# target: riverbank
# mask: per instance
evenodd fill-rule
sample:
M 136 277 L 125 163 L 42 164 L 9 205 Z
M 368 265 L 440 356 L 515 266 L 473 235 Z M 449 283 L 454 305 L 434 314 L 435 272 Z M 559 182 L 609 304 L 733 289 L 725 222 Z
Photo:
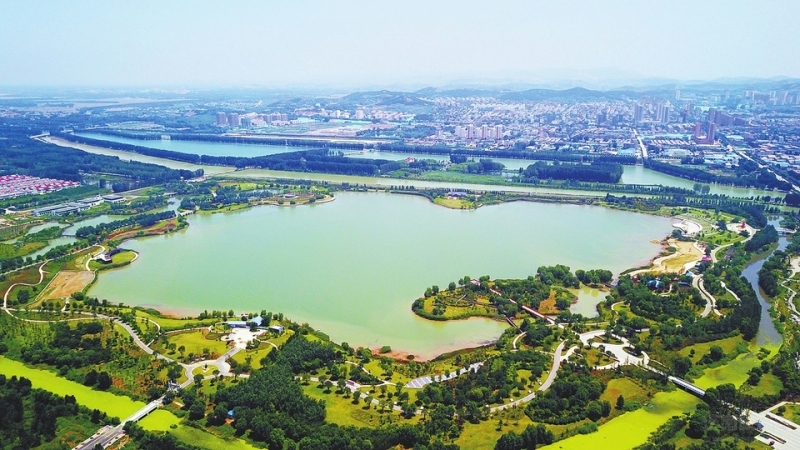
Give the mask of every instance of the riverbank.
M 498 190 L 513 192 L 570 193 L 587 196 L 601 197 L 611 192 L 633 197 L 649 198 L 655 195 L 669 193 L 680 193 L 684 195 L 692 195 L 692 190 L 682 186 L 678 187 L 641 184 L 609 184 L 560 182 L 549 182 L 534 185 L 514 183 L 501 178 L 488 178 L 481 176 L 471 177 L 467 174 L 457 174 L 456 179 L 452 176 L 443 178 L 436 173 L 419 179 L 339 175 L 322 173 L 298 172 L 290 172 L 267 169 L 251 169 L 239 170 L 231 166 L 219 166 L 201 165 L 91 145 L 77 143 L 53 136 L 45 136 L 36 138 L 43 142 L 103 155 L 116 156 L 124 160 L 130 160 L 163 165 L 170 168 L 192 170 L 203 169 L 206 176 L 231 175 L 261 179 L 294 179 L 311 180 L 385 187 L 397 186 L 436 187 L 448 187 L 457 189 L 465 184 L 474 186 L 475 189 Z M 748 197 L 755 195 L 756 190 L 744 190 L 730 193 Z

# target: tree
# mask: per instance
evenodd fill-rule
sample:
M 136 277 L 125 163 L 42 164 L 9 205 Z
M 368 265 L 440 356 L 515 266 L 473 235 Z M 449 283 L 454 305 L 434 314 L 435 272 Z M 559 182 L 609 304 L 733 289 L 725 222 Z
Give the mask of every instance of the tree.
M 617 410 L 621 410 L 624 408 L 625 402 L 623 395 L 619 395 L 616 401 L 616 408 Z
M 456 288 L 456 283 L 454 282 L 450 282 L 448 286 L 448 290 L 450 291 L 454 291 Z
M 705 433 L 711 423 L 710 408 L 704 403 L 699 403 L 695 412 L 691 417 L 689 421 L 687 433 L 690 437 L 701 438 Z
M 189 409 L 189 420 L 198 420 L 204 417 L 205 413 L 206 405 L 204 400 L 200 399 L 196 399 Z
M 30 292 L 26 289 L 21 289 L 21 290 L 17 292 L 17 301 L 22 304 L 27 303 L 30 297 Z
M 106 372 L 101 372 L 98 376 L 97 381 L 97 385 L 99 390 L 104 390 L 108 389 L 111 385 L 112 384 L 112 380 L 108 373 Z
M 673 371 L 677 377 L 684 377 L 689 371 L 692 367 L 692 361 L 687 357 L 678 357 L 673 360 Z

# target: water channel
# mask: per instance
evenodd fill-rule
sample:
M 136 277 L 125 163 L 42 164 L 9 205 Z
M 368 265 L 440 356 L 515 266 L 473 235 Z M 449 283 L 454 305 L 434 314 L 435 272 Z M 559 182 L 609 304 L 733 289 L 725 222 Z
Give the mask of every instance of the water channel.
M 754 290 L 762 308 L 759 329 L 756 339 L 757 345 L 778 344 L 782 343 L 782 336 L 776 328 L 769 313 L 771 305 L 765 298 L 762 290 L 758 284 L 758 272 L 763 266 L 766 261 L 774 252 L 774 250 L 766 257 L 757 261 L 744 269 L 742 274 L 750 283 Z M 786 237 L 780 237 L 776 250 L 785 250 L 789 242 Z M 771 223 L 777 227 L 778 223 Z
M 216 309 L 243 312 L 274 311 L 323 330 L 335 340 L 374 347 L 385 345 L 429 357 L 448 350 L 484 343 L 497 338 L 506 324 L 482 319 L 443 323 L 421 320 L 410 311 L 411 303 L 430 285 L 443 286 L 464 276 L 523 277 L 534 273 L 540 265 L 566 264 L 573 269 L 606 268 L 616 273 L 649 260 L 660 248 L 649 241 L 662 238 L 670 232 L 672 220 L 597 207 L 522 202 L 498 205 L 470 211 L 452 210 L 433 205 L 425 198 L 393 194 L 341 192 L 332 203 L 299 207 L 258 207 L 234 213 L 189 216 L 190 227 L 179 233 L 125 242 L 125 247 L 140 251 L 140 259 L 128 267 L 103 273 L 89 294 L 115 302 L 153 307 L 180 314 Z
M 220 156 L 240 156 L 247 157 L 281 153 L 302 150 L 311 147 L 302 147 L 195 141 L 173 140 L 148 140 L 134 139 L 95 133 L 76 133 L 77 136 L 160 149 L 192 154 Z M 664 174 L 639 166 L 625 166 L 620 184 L 658 185 L 693 189 L 695 182 Z M 347 157 L 398 160 L 409 158 L 445 160 L 444 156 L 399 152 L 377 151 L 343 151 Z M 776 192 L 728 186 L 710 185 L 710 194 L 717 194 L 740 197 L 746 197 L 766 195 L 776 195 Z M 508 170 L 515 171 L 537 162 L 533 160 L 506 158 L 491 158 L 495 161 L 504 164 Z M 335 175 L 319 174 L 307 174 L 292 172 L 285 172 L 285 178 L 306 178 L 310 175 L 320 175 L 317 179 L 334 181 Z M 598 191 L 588 194 L 584 191 L 549 189 L 561 193 L 571 193 L 575 195 L 591 195 L 598 196 Z M 414 185 L 420 187 L 435 187 L 437 182 L 427 182 L 435 185 L 425 186 L 415 180 Z M 175 168 L 188 168 L 185 163 L 174 162 L 181 165 Z M 535 188 L 542 192 L 547 191 L 547 188 Z M 207 173 L 219 172 L 217 168 Z M 403 182 L 395 180 L 395 184 L 403 184 Z

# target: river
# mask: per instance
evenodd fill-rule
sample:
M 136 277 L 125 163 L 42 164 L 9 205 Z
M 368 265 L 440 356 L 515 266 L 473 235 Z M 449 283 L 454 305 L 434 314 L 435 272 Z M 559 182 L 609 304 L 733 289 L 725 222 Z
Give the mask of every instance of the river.
M 467 211 L 445 209 L 421 197 L 392 194 L 341 192 L 332 203 L 299 207 L 258 207 L 234 213 L 189 216 L 190 227 L 179 233 L 125 242 L 125 247 L 141 252 L 138 261 L 125 268 L 103 273 L 88 294 L 112 301 L 152 307 L 179 314 L 196 314 L 203 310 L 232 310 L 239 312 L 279 311 L 296 321 L 307 322 L 329 334 L 334 340 L 372 347 L 387 345 L 425 357 L 467 346 L 479 345 L 497 338 L 506 324 L 483 319 L 444 323 L 422 320 L 411 313 L 410 304 L 430 285 L 443 286 L 466 275 L 505 278 L 530 276 L 540 265 L 566 264 L 573 269 L 606 268 L 615 272 L 644 263 L 660 250 L 649 240 L 662 238 L 672 230 L 669 219 L 597 207 L 521 202 L 498 205 Z
M 761 305 L 762 309 L 758 333 L 756 339 L 756 343 L 761 346 L 772 344 L 780 345 L 782 342 L 782 337 L 776 328 L 769 312 L 771 305 L 765 298 L 762 290 L 758 284 L 758 272 L 766 261 L 774 251 L 766 257 L 757 261 L 744 269 L 742 274 L 752 286 Z M 785 250 L 788 244 L 788 239 L 785 237 L 780 237 L 777 250 Z M 777 227 L 778 223 L 771 223 Z
M 142 146 L 191 154 L 219 156 L 239 156 L 248 157 L 282 153 L 307 149 L 312 147 L 302 147 L 214 142 L 174 140 L 148 140 L 134 139 L 95 133 L 74 133 L 78 136 L 101 140 Z M 625 166 L 620 184 L 658 185 L 693 189 L 695 182 L 664 174 L 639 166 Z M 408 158 L 443 160 L 448 158 L 443 156 L 400 152 L 376 151 L 354 151 L 342 150 L 348 157 L 396 160 L 402 160 Z M 710 185 L 710 194 L 716 194 L 740 197 L 745 197 L 782 194 L 776 192 L 727 186 Z M 506 158 L 492 158 L 492 160 L 504 164 L 508 170 L 516 171 L 538 161 L 533 160 Z M 331 182 L 335 175 L 315 174 Z M 286 172 L 300 178 L 305 178 L 306 174 Z M 585 191 L 566 191 L 581 195 Z M 188 168 L 185 163 L 181 163 L 180 168 Z M 219 172 L 218 168 L 207 173 Z M 563 193 L 563 190 L 555 190 Z M 599 195 L 595 192 L 591 195 Z M 421 187 L 419 183 L 414 184 Z

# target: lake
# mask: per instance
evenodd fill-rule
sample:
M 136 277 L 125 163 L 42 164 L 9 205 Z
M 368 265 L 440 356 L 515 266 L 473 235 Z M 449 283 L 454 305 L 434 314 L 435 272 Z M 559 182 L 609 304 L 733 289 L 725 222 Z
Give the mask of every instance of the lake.
M 395 194 L 340 192 L 332 203 L 298 207 L 257 207 L 234 213 L 189 216 L 190 227 L 174 234 L 125 242 L 124 247 L 141 252 L 138 260 L 128 267 L 103 273 L 88 294 L 111 301 L 146 306 L 181 314 L 198 314 L 201 310 L 233 310 L 238 313 L 267 311 L 282 312 L 295 321 L 306 322 L 330 335 L 333 340 L 377 348 L 384 345 L 425 357 L 467 346 L 481 345 L 498 338 L 506 324 L 481 318 L 445 323 L 424 320 L 411 313 L 411 304 L 430 285 L 444 286 L 466 275 L 512 278 L 529 276 L 541 265 L 565 264 L 574 269 L 606 268 L 616 273 L 643 264 L 661 249 L 649 241 L 670 234 L 673 220 L 598 207 L 524 202 L 516 202 L 466 211 L 441 208 L 420 197 Z

